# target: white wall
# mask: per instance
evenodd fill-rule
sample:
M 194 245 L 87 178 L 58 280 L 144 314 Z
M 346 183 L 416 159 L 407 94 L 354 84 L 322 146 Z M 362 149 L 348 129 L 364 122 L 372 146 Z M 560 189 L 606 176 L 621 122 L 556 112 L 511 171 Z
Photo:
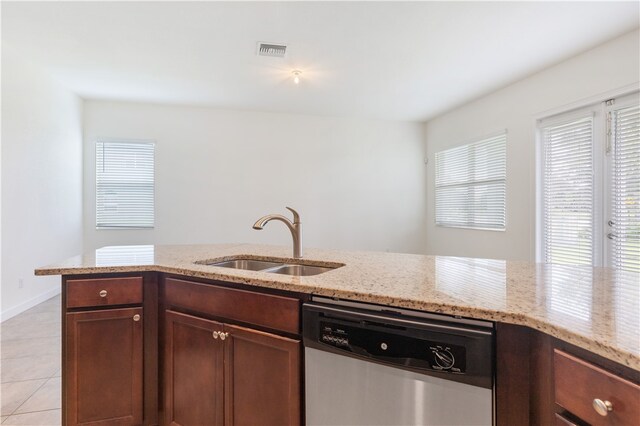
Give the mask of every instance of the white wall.
M 425 176 L 423 126 L 419 123 L 360 120 L 314 116 L 221 110 L 206 108 L 95 101 L 85 101 L 84 120 L 84 176 L 85 250 L 116 244 L 142 244 L 251 242 L 291 245 L 291 236 L 283 224 L 274 221 L 261 231 L 252 230 L 252 225 L 260 216 L 270 213 L 288 214 L 285 205 L 299 209 L 304 227 L 304 246 L 424 253 Z M 156 227 L 152 230 L 95 230 L 95 142 L 98 137 L 145 139 L 156 139 Z
M 2 152 L 1 156 L 2 244 L 1 308 L 3 320 L 8 318 L 59 292 L 60 277 L 34 277 L 34 268 L 80 253 L 82 249 L 82 151 L 81 129 L 82 121 L 82 101 L 75 95 L 58 85 L 45 73 L 28 63 L 9 47 L 2 44 Z M 19 288 L 19 279 L 23 279 L 23 287 Z
M 543 112 L 626 86 L 638 83 L 640 76 L 640 34 L 635 31 L 542 71 L 516 83 L 446 113 L 429 121 L 425 125 L 428 157 L 433 160 L 434 153 L 507 128 L 507 231 L 503 232 L 445 228 L 435 226 L 434 181 L 434 161 L 429 162 L 426 220 L 427 232 L 427 254 L 433 254 L 510 259 L 535 260 L 535 116 Z

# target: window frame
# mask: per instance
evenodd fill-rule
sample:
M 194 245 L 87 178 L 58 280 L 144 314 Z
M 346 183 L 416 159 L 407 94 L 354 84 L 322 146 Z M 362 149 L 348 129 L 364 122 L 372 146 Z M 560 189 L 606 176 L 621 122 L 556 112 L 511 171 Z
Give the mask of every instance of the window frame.
M 544 127 L 559 125 L 584 118 L 591 117 L 592 121 L 592 142 L 591 147 L 593 170 L 593 210 L 592 223 L 593 229 L 592 266 L 602 266 L 602 248 L 600 243 L 602 236 L 602 229 L 601 225 L 603 213 L 599 207 L 603 205 L 601 198 L 603 184 L 601 167 L 602 163 L 602 150 L 598 149 L 602 144 L 603 128 L 601 119 L 602 115 L 602 105 L 590 105 L 585 107 L 572 110 L 545 118 L 537 121 L 536 130 L 536 144 L 539 154 L 536 159 L 536 190 L 539 194 L 536 211 L 536 220 L 538 224 L 536 239 L 536 261 L 544 264 L 546 259 L 545 252 L 546 243 L 545 236 L 545 176 L 545 158 Z
M 123 230 L 152 230 L 156 228 L 156 148 L 157 144 L 156 140 L 148 139 L 114 138 L 98 138 L 93 142 L 94 190 L 94 218 L 96 231 Z M 153 224 L 150 226 L 139 226 L 135 225 L 129 226 L 100 226 L 98 223 L 98 172 L 97 161 L 98 149 L 97 147 L 99 143 L 115 143 L 138 144 L 143 144 L 152 145 L 153 149 L 153 198 Z
M 593 114 L 593 140 L 592 147 L 594 180 L 593 209 L 593 252 L 592 267 L 610 266 L 610 245 L 606 239 L 607 221 L 610 216 L 611 178 L 611 161 L 606 151 L 609 140 L 607 133 L 607 112 L 633 104 L 633 100 L 637 99 L 640 88 L 640 84 L 628 86 L 572 104 L 568 106 L 551 110 L 537 115 L 534 120 L 535 138 L 535 206 L 535 261 L 539 263 L 545 263 L 545 225 L 544 220 L 545 214 L 544 191 L 544 144 L 543 127 L 577 119 L 588 114 Z M 614 104 L 610 106 L 605 103 L 612 99 L 616 100 Z
M 497 131 L 456 144 L 442 149 L 434 153 L 434 220 L 434 225 L 443 228 L 462 229 L 486 231 L 506 232 L 508 223 L 507 210 L 507 194 L 508 190 L 507 186 L 508 166 L 508 133 L 507 128 Z M 436 194 L 438 189 L 437 180 L 437 160 L 436 158 L 438 153 L 494 139 L 501 136 L 504 136 L 505 162 L 505 170 L 504 183 L 505 187 L 504 198 L 504 226 L 501 228 L 496 228 L 477 226 L 472 226 L 445 224 L 438 223 L 437 217 L 438 217 L 437 211 L 438 207 Z

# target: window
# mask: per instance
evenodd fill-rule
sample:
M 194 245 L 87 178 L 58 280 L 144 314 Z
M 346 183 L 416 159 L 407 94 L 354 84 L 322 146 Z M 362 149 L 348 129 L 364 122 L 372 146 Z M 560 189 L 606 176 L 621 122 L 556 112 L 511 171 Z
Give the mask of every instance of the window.
M 435 157 L 436 181 L 435 195 L 436 213 L 436 224 L 440 226 L 498 230 L 504 230 L 506 225 L 506 132 L 496 136 L 436 153 Z
M 593 118 L 590 113 L 588 116 L 545 126 L 542 131 L 544 142 L 544 262 L 549 263 L 574 264 L 593 264 L 593 237 L 594 181 L 592 148 L 593 142 Z
M 538 236 L 538 259 L 543 262 L 565 264 L 603 265 L 633 271 L 640 271 L 640 111 L 638 94 L 614 99 L 583 109 L 541 120 L 538 127 L 540 148 L 539 165 L 540 169 L 538 222 L 540 230 Z
M 622 269 L 640 272 L 640 108 L 638 104 L 611 110 L 610 115 L 610 125 L 611 141 L 609 146 L 610 168 L 609 191 L 610 189 L 609 230 L 609 257 L 611 266 Z
M 97 229 L 122 228 L 154 228 L 154 154 L 155 142 L 107 141 L 97 141 L 96 146 L 96 225 Z

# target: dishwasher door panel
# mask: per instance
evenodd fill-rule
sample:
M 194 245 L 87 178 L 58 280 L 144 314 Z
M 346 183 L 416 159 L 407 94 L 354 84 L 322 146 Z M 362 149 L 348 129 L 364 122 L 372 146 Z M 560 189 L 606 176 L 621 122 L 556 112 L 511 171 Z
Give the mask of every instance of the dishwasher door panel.
M 420 374 L 306 347 L 305 356 L 306 423 L 311 426 L 382 425 L 388 426 L 411 425 L 448 426 L 492 425 L 493 391 L 489 389 Z

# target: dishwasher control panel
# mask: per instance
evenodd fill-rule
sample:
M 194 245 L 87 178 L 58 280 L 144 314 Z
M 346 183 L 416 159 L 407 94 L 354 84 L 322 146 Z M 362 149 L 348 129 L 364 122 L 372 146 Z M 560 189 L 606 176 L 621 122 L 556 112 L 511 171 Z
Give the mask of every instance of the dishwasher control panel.
M 401 334 L 394 330 L 388 332 L 344 324 L 340 324 L 333 321 L 320 321 L 319 333 L 317 337 L 318 343 L 330 346 L 335 349 L 374 359 L 421 369 L 426 369 L 457 374 L 464 374 L 466 370 L 466 347 L 441 341 L 420 338 Z

